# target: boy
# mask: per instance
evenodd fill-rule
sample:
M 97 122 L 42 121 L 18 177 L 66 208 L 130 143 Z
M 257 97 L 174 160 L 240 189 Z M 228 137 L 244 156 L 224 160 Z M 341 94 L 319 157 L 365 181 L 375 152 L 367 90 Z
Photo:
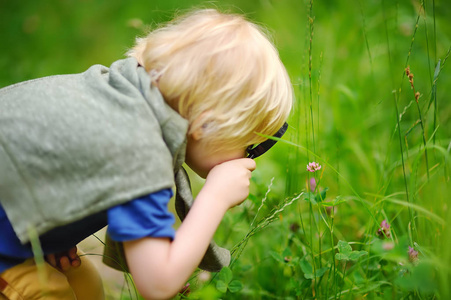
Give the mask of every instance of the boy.
M 175 295 L 200 263 L 223 216 L 229 208 L 239 204 L 248 196 L 251 173 L 255 168 L 255 160 L 244 158 L 247 147 L 265 140 L 260 134 L 273 135 L 287 119 L 292 104 L 292 89 L 289 79 L 274 47 L 257 26 L 236 15 L 223 14 L 213 10 L 199 10 L 184 16 L 138 40 L 127 59 L 117 61 L 108 68 L 97 65 L 80 74 L 47 77 L 18 84 L 0 90 L 0 228 L 0 299 L 12 299 L 16 293 L 29 300 L 28 292 L 45 293 L 45 299 L 97 299 L 103 297 L 98 278 L 89 264 L 81 256 L 81 266 L 74 247 L 80 241 L 107 224 L 109 239 L 122 244 L 127 265 L 139 292 L 146 298 L 168 298 Z M 167 208 L 175 181 L 179 182 L 177 192 L 186 196 L 186 175 L 181 167 L 183 161 L 206 181 L 188 213 L 182 205 L 178 205 L 178 212 L 186 216 L 176 233 L 172 228 L 174 218 Z M 39 276 L 30 245 L 36 235 L 49 262 L 44 264 L 47 284 L 24 288 L 20 283 L 33 276 Z M 66 253 L 60 258 L 55 253 Z

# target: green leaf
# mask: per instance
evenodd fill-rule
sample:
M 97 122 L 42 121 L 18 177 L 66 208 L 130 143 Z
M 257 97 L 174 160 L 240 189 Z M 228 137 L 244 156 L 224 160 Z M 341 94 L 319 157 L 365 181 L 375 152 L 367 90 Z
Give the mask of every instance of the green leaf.
M 305 273 L 304 276 L 306 279 L 310 279 L 319 278 L 324 275 L 327 270 L 329 270 L 329 268 L 327 267 L 322 267 L 324 268 L 317 269 L 315 272 L 315 274 L 309 273 L 310 274 Z
M 311 203 L 315 205 L 316 203 L 317 205 L 316 198 L 315 194 L 314 194 L 310 192 L 304 194 L 304 200 Z
M 290 248 L 288 247 L 286 248 L 285 249 L 282 254 L 283 257 L 292 256 L 292 252 Z
M 270 251 L 270 255 L 277 261 L 283 263 L 285 263 L 284 257 L 280 254 L 274 251 Z
M 368 254 L 368 252 L 364 251 L 352 251 L 351 255 L 350 253 L 349 255 L 349 259 L 352 260 L 356 260 L 363 256 Z
M 219 275 L 218 275 L 220 280 L 224 281 L 224 283 L 229 284 L 233 277 L 231 269 L 228 267 L 223 267 L 219 273 Z
M 350 245 L 345 241 L 340 240 L 337 245 L 338 247 L 338 251 L 343 254 L 348 255 L 352 252 L 352 249 Z
M 230 292 L 235 293 L 241 291 L 243 289 L 243 285 L 240 281 L 236 280 L 232 280 L 229 285 L 228 288 Z
M 309 279 L 313 278 L 313 269 L 311 265 L 306 259 L 305 257 L 300 260 L 300 265 L 301 269 L 304 273 L 305 278 Z
M 364 251 L 354 251 L 348 255 L 349 259 L 354 261 L 360 258 L 360 257 L 368 254 L 368 252 Z
M 340 196 L 337 196 L 333 201 L 323 202 L 320 203 L 322 204 L 320 205 L 329 207 L 336 206 L 342 203 L 347 202 L 347 199 Z
M 327 267 L 322 267 L 324 268 L 317 269 L 315 273 L 315 277 L 318 278 L 324 275 L 327 270 L 328 272 L 329 268 Z
M 216 283 L 216 289 L 222 293 L 226 293 L 227 291 L 227 285 L 224 281 L 220 280 L 219 279 Z
M 317 200 L 320 202 L 321 202 L 326 198 L 326 194 L 328 190 L 328 187 L 324 188 L 321 192 L 319 196 L 318 194 Z
M 341 253 L 337 253 L 335 256 L 336 259 L 339 260 L 349 260 L 349 259 L 348 255 Z

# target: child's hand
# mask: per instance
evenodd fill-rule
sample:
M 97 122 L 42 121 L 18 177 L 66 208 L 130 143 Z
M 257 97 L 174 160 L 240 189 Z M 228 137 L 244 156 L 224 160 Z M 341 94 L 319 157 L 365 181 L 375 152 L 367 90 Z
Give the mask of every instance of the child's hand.
M 77 247 L 74 247 L 70 249 L 70 250 L 58 253 L 50 254 L 45 256 L 46 261 L 52 266 L 62 272 L 66 272 L 73 268 L 71 267 L 76 268 L 80 266 L 81 262 L 80 258 L 77 253 Z
M 211 169 L 207 177 L 203 190 L 206 190 L 217 198 L 221 199 L 229 208 L 239 204 L 245 200 L 249 194 L 249 188 L 250 184 L 251 172 L 256 168 L 256 164 L 254 160 L 247 158 L 231 160 L 220 164 Z

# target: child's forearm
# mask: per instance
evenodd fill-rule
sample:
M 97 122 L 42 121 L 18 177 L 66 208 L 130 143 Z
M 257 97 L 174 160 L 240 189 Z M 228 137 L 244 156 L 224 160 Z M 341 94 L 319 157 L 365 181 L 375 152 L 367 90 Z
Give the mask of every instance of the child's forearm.
M 216 165 L 208 174 L 206 182 L 185 219 L 176 234 L 175 240 L 170 243 L 169 239 L 147 238 L 124 243 L 127 262 L 138 289 L 145 298 L 152 299 L 168 298 L 176 294 L 199 264 L 219 224 L 227 209 L 240 203 L 248 196 L 251 175 L 251 171 L 255 169 L 255 163 L 252 159 L 244 158 L 229 161 Z
M 189 277 L 199 264 L 221 220 L 228 208 L 226 201 L 222 201 L 215 195 L 207 190 L 203 189 L 199 194 L 195 201 L 193 206 L 177 232 L 173 243 L 166 239 L 147 238 L 125 243 L 125 251 L 128 264 L 138 289 L 143 296 L 148 299 L 167 298 L 175 295 L 187 281 Z

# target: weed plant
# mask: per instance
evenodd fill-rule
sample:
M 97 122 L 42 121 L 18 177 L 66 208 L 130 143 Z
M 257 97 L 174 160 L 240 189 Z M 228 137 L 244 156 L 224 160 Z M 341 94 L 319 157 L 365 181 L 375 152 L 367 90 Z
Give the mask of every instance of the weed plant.
M 214 6 L 248 14 L 249 18 L 270 28 L 293 82 L 296 100 L 286 136 L 269 152 L 257 160 L 258 169 L 253 174 L 251 194 L 246 202 L 227 213 L 215 237 L 217 243 L 232 250 L 232 264 L 218 273 L 196 272 L 178 299 L 451 299 L 451 255 L 450 162 L 451 138 L 449 90 L 451 83 L 449 55 L 451 44 L 451 6 L 444 0 L 387 1 L 284 0 L 224 1 L 214 4 L 201 1 L 155 1 L 147 12 L 142 8 L 149 3 L 140 0 L 133 4 L 113 0 L 107 6 L 101 1 L 87 1 L 79 5 L 52 0 L 45 4 L 21 6 L 16 2 L 0 2 L 5 36 L 4 40 L 10 47 L 1 50 L 0 65 L 4 71 L 0 76 L 0 86 L 35 77 L 60 73 L 82 71 L 93 63 L 109 64 L 130 46 L 134 37 L 145 31 L 145 25 L 171 18 L 173 10 L 189 8 L 193 5 Z M 113 299 L 140 299 L 128 276 L 128 284 L 120 295 L 113 295 Z M 67 28 L 54 29 L 51 24 L 61 24 L 65 17 Z M 64 33 L 60 41 L 54 39 L 59 33 Z M 56 46 L 57 51 L 43 49 Z

